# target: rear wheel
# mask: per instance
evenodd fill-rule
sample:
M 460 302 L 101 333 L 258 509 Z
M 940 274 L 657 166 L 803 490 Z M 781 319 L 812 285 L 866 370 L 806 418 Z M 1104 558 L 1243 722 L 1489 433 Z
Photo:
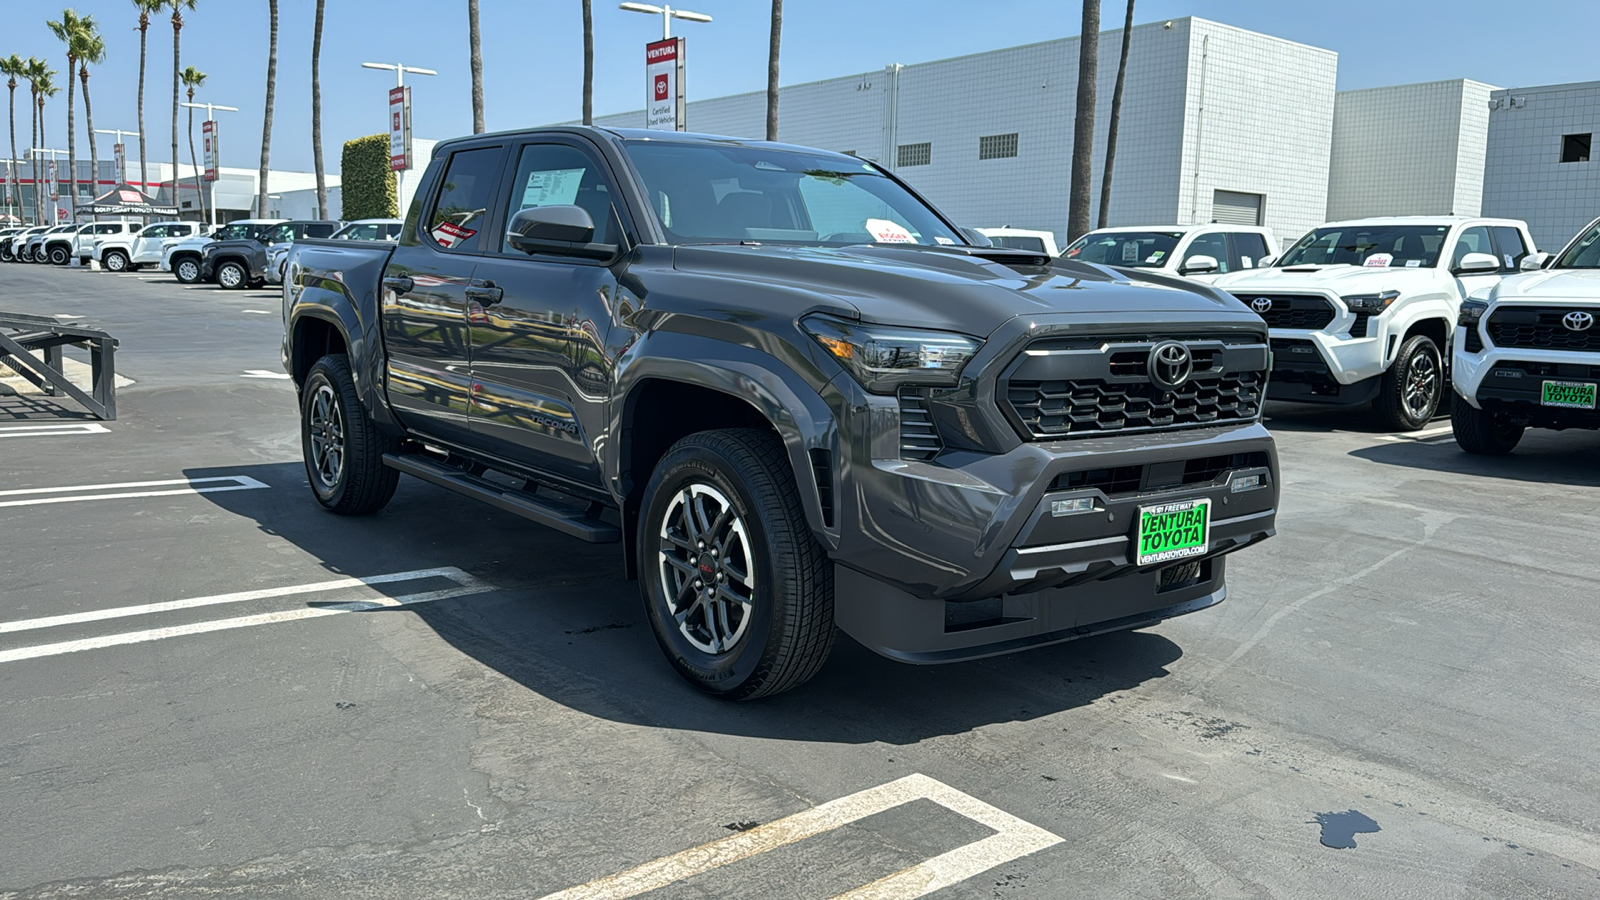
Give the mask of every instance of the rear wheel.
M 242 265 L 237 262 L 229 261 L 221 264 L 216 270 L 215 276 L 217 284 L 225 289 L 236 290 L 245 288 L 248 283 L 248 277 Z
M 1373 410 L 1378 423 L 1388 431 L 1413 431 L 1424 427 L 1435 415 L 1441 401 L 1445 382 L 1441 353 L 1433 340 L 1425 335 L 1414 335 L 1403 342 L 1393 364 L 1383 376 L 1380 392 L 1374 403 Z
M 1514 423 L 1509 417 L 1476 408 L 1463 399 L 1457 398 L 1452 411 L 1452 428 L 1456 442 L 1468 454 L 1497 456 L 1509 454 L 1521 440 L 1526 426 Z
M 678 441 L 660 462 L 647 484 L 638 535 L 642 593 L 648 618 L 660 646 L 678 673 L 701 691 L 727 699 L 750 699 L 794 688 L 817 674 L 829 654 L 834 633 L 832 568 L 807 525 L 784 446 L 775 435 L 751 428 L 701 432 Z
M 398 484 L 398 471 L 383 464 L 382 455 L 395 447 L 395 440 L 382 432 L 360 404 L 346 355 L 323 356 L 309 371 L 301 396 L 302 444 L 308 479 L 319 504 L 340 515 L 363 515 L 378 511 L 390 501 Z
M 103 255 L 102 260 L 106 269 L 111 272 L 118 273 L 129 270 L 129 260 L 127 254 L 119 250 L 108 250 Z
M 172 267 L 176 280 L 183 284 L 196 284 L 200 279 L 200 266 L 198 260 L 191 257 L 183 257 L 176 261 Z

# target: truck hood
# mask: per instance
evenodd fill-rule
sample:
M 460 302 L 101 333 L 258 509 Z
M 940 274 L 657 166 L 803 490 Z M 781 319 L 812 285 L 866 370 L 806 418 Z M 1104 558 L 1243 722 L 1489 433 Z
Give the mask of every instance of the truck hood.
M 1489 299 L 1496 301 L 1546 302 L 1552 300 L 1573 300 L 1600 302 L 1600 269 L 1559 269 L 1524 273 L 1503 278 L 1488 294 Z
M 1328 291 L 1338 295 L 1372 293 L 1392 289 L 1406 290 L 1411 284 L 1420 287 L 1437 282 L 1443 275 L 1442 270 L 1425 268 L 1395 268 L 1361 267 L 1350 265 L 1328 265 L 1244 270 L 1219 276 L 1211 283 L 1214 287 L 1231 293 L 1305 290 Z
M 915 325 L 985 337 L 1013 317 L 1057 313 L 1090 314 L 1099 312 L 1213 315 L 1221 322 L 1236 320 L 1259 324 L 1260 319 L 1236 301 L 1193 282 L 1158 274 L 1138 274 L 1089 264 L 1055 259 L 1041 265 L 1037 255 L 973 248 L 902 247 L 875 245 L 829 248 L 770 245 L 694 245 L 677 248 L 673 267 L 680 272 L 731 279 L 804 294 L 850 307 L 861 319 L 884 324 Z

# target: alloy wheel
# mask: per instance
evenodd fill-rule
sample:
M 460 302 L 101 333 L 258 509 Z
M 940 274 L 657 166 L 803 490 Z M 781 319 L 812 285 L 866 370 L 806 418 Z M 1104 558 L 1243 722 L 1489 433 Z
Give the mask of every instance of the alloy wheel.
M 178 280 L 188 283 L 192 283 L 198 280 L 199 274 L 198 264 L 190 260 L 186 260 L 179 263 L 177 269 Z
M 236 266 L 230 264 L 222 267 L 217 274 L 218 282 L 222 287 L 230 289 L 240 286 L 242 282 L 242 274 Z
M 756 583 L 752 547 L 745 523 L 721 489 L 702 481 L 686 484 L 670 502 L 660 530 L 659 575 L 668 613 L 687 642 L 706 654 L 718 655 L 731 651 L 745 635 L 751 624 Z
M 317 384 L 313 395 L 306 427 L 309 435 L 312 469 L 325 491 L 336 487 L 343 472 L 345 457 L 345 437 L 342 411 L 331 386 L 325 383 Z
M 1423 420 L 1432 415 L 1437 406 L 1440 387 L 1440 367 L 1433 353 L 1418 352 L 1412 358 L 1405 374 L 1403 400 L 1407 413 L 1416 419 Z
M 124 256 L 119 253 L 112 253 L 105 256 L 104 260 L 107 269 L 112 272 L 122 272 L 126 266 L 126 261 Z

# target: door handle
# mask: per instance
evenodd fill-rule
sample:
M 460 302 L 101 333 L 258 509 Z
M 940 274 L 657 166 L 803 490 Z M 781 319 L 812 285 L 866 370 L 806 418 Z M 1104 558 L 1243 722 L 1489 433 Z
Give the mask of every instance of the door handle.
M 405 294 L 411 292 L 414 287 L 414 280 L 408 276 L 390 276 L 383 279 L 382 283 L 385 288 L 398 294 Z
M 503 298 L 503 290 L 491 282 L 487 282 L 481 285 L 468 286 L 465 290 L 465 298 L 477 302 L 484 306 L 489 306 L 499 303 Z

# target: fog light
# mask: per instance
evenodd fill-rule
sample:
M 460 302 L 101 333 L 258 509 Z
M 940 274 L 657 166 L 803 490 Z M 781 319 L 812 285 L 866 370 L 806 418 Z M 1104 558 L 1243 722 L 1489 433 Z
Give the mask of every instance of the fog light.
M 1235 477 L 1232 481 L 1230 488 L 1231 493 L 1239 493 L 1256 489 L 1264 486 L 1264 480 L 1262 474 L 1253 474 Z
M 1051 508 L 1052 515 L 1057 517 L 1095 511 L 1094 497 L 1086 496 L 1068 499 L 1052 501 Z

